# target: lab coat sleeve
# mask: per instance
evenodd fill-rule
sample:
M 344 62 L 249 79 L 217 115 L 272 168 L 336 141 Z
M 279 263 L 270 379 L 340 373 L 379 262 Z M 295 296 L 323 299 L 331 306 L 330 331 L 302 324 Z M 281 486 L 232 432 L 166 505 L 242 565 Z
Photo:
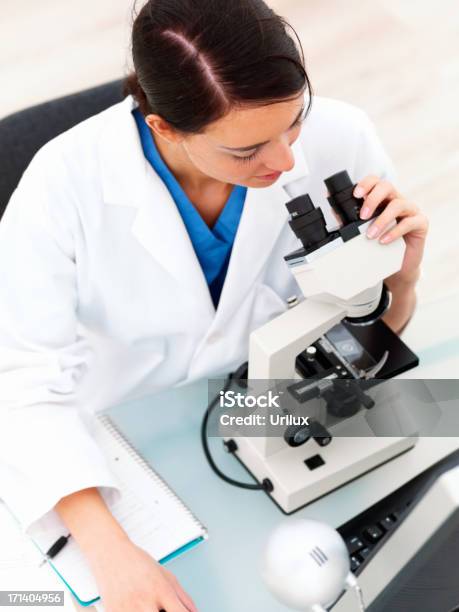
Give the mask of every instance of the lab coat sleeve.
M 20 522 L 24 530 L 30 531 L 35 522 L 55 512 L 54 507 L 61 497 L 88 487 L 100 487 L 110 500 L 119 497 L 118 483 L 85 423 L 84 406 L 79 405 L 77 399 L 78 386 L 90 365 L 91 352 L 83 337 L 78 337 L 76 312 L 78 305 L 74 237 L 78 223 L 77 206 L 68 181 L 68 168 L 52 146 L 47 145 L 32 160 L 10 201 L 0 225 L 0 496 Z
M 359 130 L 359 137 L 357 141 L 357 146 L 353 176 L 354 180 L 357 182 L 369 175 L 375 175 L 381 178 L 389 181 L 395 185 L 397 180 L 396 172 L 393 163 L 386 150 L 377 132 L 375 125 L 366 113 L 359 109 L 355 109 L 358 114 Z

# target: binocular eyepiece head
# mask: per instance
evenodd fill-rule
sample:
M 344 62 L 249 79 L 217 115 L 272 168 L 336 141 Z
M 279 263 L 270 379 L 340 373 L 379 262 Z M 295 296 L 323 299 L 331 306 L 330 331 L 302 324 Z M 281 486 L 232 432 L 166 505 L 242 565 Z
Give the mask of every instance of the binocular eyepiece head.
M 289 225 L 297 237 L 302 243 L 305 250 L 310 252 L 319 248 L 337 237 L 336 232 L 328 232 L 324 216 L 320 208 L 316 208 L 308 194 L 304 194 L 295 198 L 286 204 L 290 216 Z M 364 199 L 353 197 L 354 186 L 347 171 L 344 170 L 331 176 L 324 181 L 329 193 L 328 200 L 333 209 L 343 221 L 343 226 L 360 220 L 360 209 Z

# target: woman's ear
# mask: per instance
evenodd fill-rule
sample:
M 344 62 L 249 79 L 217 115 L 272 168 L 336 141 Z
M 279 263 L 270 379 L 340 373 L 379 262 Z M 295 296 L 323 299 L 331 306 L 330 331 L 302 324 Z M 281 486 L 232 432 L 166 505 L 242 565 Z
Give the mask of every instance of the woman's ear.
M 165 139 L 172 144 L 178 144 L 183 140 L 183 136 L 173 128 L 171 127 L 169 123 L 157 114 L 150 114 L 145 117 L 145 120 L 149 128 L 158 136 Z

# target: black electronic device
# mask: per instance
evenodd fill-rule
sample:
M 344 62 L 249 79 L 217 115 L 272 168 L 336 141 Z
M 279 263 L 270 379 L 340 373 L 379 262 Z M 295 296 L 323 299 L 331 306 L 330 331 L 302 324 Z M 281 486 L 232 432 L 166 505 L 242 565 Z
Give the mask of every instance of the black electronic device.
M 380 586 L 377 597 L 369 603 L 368 612 L 453 612 L 459 605 L 459 510 L 455 501 L 451 499 L 451 509 L 444 512 L 445 520 L 435 523 L 438 509 L 434 505 L 436 500 L 442 498 L 431 494 L 443 475 L 452 474 L 459 469 L 459 451 L 456 451 L 417 476 L 391 494 L 337 529 L 347 544 L 351 563 L 351 569 L 359 580 L 365 596 L 365 581 L 372 564 L 380 563 L 379 567 L 393 566 L 399 560 L 392 555 L 385 560 L 386 546 L 393 539 L 398 538 L 400 551 L 412 544 L 402 533 L 402 527 L 407 520 L 412 522 L 410 533 L 419 539 L 419 546 L 415 555 L 406 563 L 402 563 L 394 578 L 388 583 Z M 426 530 L 420 522 L 416 527 L 415 520 L 421 520 L 420 516 L 427 517 Z M 422 502 L 426 506 L 423 513 L 419 512 Z M 336 609 L 341 609 L 338 601 Z

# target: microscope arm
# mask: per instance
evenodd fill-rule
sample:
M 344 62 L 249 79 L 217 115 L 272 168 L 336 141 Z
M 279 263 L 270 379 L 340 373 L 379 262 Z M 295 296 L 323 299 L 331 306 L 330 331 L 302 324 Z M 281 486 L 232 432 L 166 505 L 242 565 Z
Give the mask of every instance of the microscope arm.
M 338 305 L 312 299 L 305 300 L 251 333 L 249 343 L 249 380 L 284 379 L 293 379 L 295 375 L 295 363 L 297 355 L 306 347 L 310 345 L 346 316 L 346 311 Z M 298 332 L 304 330 L 302 334 Z

